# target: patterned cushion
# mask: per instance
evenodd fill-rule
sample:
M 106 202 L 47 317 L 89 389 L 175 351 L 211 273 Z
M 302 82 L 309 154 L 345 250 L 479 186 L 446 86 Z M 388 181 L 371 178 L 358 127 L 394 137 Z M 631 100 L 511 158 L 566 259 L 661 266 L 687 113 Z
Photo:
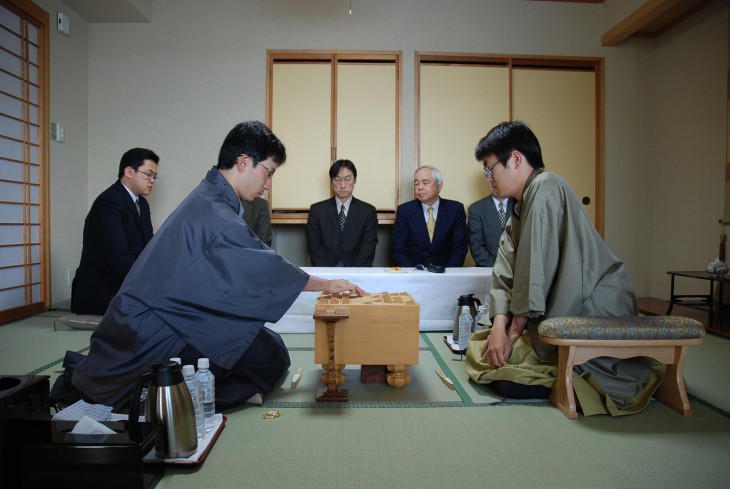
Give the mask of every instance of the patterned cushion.
M 705 336 L 705 330 L 703 325 L 694 319 L 676 316 L 626 316 L 624 317 L 555 317 L 542 321 L 538 328 L 538 332 L 541 336 L 564 339 L 607 340 L 648 340 L 671 339 L 688 339 L 701 338 Z

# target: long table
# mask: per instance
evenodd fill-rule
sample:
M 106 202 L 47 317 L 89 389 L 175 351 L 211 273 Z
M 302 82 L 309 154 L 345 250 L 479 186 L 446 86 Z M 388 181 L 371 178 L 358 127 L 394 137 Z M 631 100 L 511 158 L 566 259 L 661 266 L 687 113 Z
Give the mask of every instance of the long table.
M 491 284 L 492 268 L 473 267 L 461 268 L 449 268 L 443 273 L 435 273 L 408 268 L 402 268 L 398 271 L 383 267 L 363 268 L 303 267 L 307 273 L 326 279 L 344 278 L 356 284 L 368 292 L 407 292 L 420 304 L 420 331 L 450 331 L 453 327 L 458 308 L 457 301 L 460 295 L 471 293 L 484 304 L 487 299 Z M 281 320 L 275 324 L 267 323 L 268 327 L 279 333 L 314 333 L 313 313 L 318 292 L 302 292 Z

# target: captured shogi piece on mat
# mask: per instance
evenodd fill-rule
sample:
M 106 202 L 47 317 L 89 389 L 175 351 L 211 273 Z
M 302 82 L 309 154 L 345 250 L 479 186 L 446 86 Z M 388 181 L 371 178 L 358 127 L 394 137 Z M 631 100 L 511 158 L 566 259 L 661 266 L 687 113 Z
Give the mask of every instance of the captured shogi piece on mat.
M 338 386 L 346 379 L 341 372 L 346 364 L 363 365 L 386 365 L 388 370 L 387 381 L 392 387 L 401 388 L 408 384 L 410 380 L 407 370 L 412 365 L 418 364 L 419 350 L 419 305 L 407 292 L 369 294 L 362 297 L 321 292 L 315 304 L 315 363 L 319 363 L 327 370 L 322 377 L 323 382 L 328 385 L 328 392 L 339 391 Z M 321 399 L 326 400 L 347 400 L 343 399 Z

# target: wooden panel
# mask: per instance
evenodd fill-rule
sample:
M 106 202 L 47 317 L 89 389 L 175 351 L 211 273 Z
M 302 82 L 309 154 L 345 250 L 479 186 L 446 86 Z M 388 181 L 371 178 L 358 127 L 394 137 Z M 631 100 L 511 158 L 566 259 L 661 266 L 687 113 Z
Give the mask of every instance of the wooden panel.
M 558 173 L 565 178 L 574 189 L 580 201 L 586 196 L 591 203 L 583 206 L 595 226 L 596 206 L 596 168 L 597 164 L 596 135 L 596 83 L 595 72 L 522 69 L 514 69 L 513 74 L 513 118 L 525 121 L 536 134 L 540 142 L 547 171 Z
M 273 88 L 271 129 L 284 142 L 287 152 L 287 162 L 274 179 L 271 193 L 272 209 L 307 210 L 312 203 L 328 198 L 330 185 L 327 171 L 330 164 L 331 90 L 331 65 L 316 63 L 303 64 L 295 63 L 274 64 L 272 77 Z
M 390 364 L 409 365 L 418 364 L 419 348 L 419 306 L 407 293 L 391 294 L 387 293 L 367 295 L 361 298 L 345 299 L 343 304 L 329 304 L 326 299 L 327 294 L 322 293 L 315 306 L 315 313 L 327 310 L 345 310 L 350 317 L 336 322 L 335 341 L 335 364 L 384 365 Z M 329 355 L 326 322 L 321 320 L 315 320 L 315 363 L 324 364 L 329 363 Z M 381 298 L 390 296 L 405 298 L 406 303 L 391 303 L 377 302 Z
M 373 205 L 379 210 L 395 211 L 396 199 L 396 172 L 400 168 L 396 158 L 397 84 L 395 64 L 348 64 L 338 63 L 337 91 L 336 159 L 348 159 L 354 162 L 358 170 L 358 176 L 354 194 Z
M 714 1 L 715 0 L 646 0 L 641 6 L 611 29 L 601 37 L 602 46 L 616 46 L 632 36 L 643 37 L 656 37 L 684 20 Z
M 507 67 L 473 66 L 420 65 L 420 159 L 415 166 L 432 165 L 440 169 L 444 177 L 443 197 L 461 201 L 465 207 L 489 194 L 488 184 L 483 176 L 483 169 L 474 156 L 474 150 L 479 140 L 495 125 L 509 119 L 509 71 Z M 411 195 L 403 200 L 410 200 Z

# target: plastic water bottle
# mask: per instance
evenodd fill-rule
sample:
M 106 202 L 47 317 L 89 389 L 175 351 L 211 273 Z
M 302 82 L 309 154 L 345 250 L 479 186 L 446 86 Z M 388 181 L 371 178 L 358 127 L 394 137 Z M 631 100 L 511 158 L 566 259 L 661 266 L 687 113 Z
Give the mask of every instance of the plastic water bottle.
M 176 364 L 182 365 L 181 358 L 177 357 L 173 357 L 169 359 L 171 363 L 178 363 Z
M 487 317 L 487 310 L 488 306 L 482 305 L 478 307 L 478 311 L 474 319 L 474 325 L 475 331 L 484 329 L 488 329 L 485 325 L 479 324 L 486 315 Z
M 469 306 L 463 306 L 459 318 L 459 333 L 458 344 L 459 350 L 463 351 L 467 349 L 469 339 L 471 335 L 471 330 L 473 322 L 473 319 L 471 315 Z
M 214 423 L 215 407 L 215 378 L 212 372 L 209 371 L 209 358 L 198 358 L 198 370 L 194 376 L 200 383 L 202 393 L 205 431 L 208 432 L 212 431 Z
M 205 436 L 206 432 L 205 427 L 205 422 L 203 409 L 202 394 L 200 383 L 195 377 L 195 370 L 193 365 L 185 365 L 183 368 L 183 372 L 184 378 L 190 392 L 195 412 L 195 417 L 197 436 L 198 440 L 202 440 Z

